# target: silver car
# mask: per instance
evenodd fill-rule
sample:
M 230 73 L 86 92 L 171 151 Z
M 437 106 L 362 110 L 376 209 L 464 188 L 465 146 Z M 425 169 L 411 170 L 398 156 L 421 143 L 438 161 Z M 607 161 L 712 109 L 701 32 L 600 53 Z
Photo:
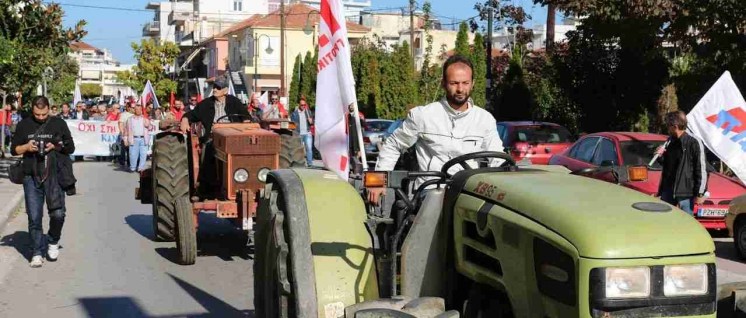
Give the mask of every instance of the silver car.
M 366 152 L 366 156 L 374 156 L 374 157 L 378 155 L 378 145 L 382 140 L 382 136 L 386 133 L 388 129 L 394 121 L 393 120 L 377 119 L 366 119 L 363 134 L 364 147 Z

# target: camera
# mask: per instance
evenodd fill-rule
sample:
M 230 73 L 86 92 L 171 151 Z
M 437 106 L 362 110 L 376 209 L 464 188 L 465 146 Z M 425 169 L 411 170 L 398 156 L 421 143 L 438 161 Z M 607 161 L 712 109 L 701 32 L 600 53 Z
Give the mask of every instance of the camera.
M 49 141 L 43 138 L 39 138 L 41 139 L 37 140 L 37 144 L 38 152 L 39 156 L 43 157 L 47 155 L 48 154 L 46 150 L 46 146 L 47 142 Z

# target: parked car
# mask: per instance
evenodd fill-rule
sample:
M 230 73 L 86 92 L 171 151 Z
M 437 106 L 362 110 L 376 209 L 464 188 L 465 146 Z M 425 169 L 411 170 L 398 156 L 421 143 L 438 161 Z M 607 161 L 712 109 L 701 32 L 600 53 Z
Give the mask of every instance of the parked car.
M 526 121 L 524 122 L 497 122 L 497 128 L 498 132 L 505 148 L 505 152 L 511 154 L 515 161 L 528 160 L 533 164 L 539 164 L 546 165 L 552 155 L 557 154 L 563 151 L 572 144 L 573 140 L 572 136 L 567 129 L 557 124 L 542 122 Z
M 556 165 L 561 165 L 578 174 L 610 182 L 614 182 L 626 187 L 651 195 L 656 195 L 658 190 L 662 173 L 662 166 L 656 162 L 647 169 L 645 180 L 630 180 L 624 177 L 620 179 L 618 172 L 626 173 L 626 167 L 646 167 L 652 159 L 655 151 L 659 146 L 664 144 L 668 137 L 664 135 L 642 133 L 620 132 L 606 132 L 586 135 L 562 153 L 554 156 L 550 160 L 549 164 Z M 728 206 L 735 197 L 746 193 L 746 186 L 739 181 L 717 172 L 708 164 L 708 191 L 710 195 L 702 205 L 696 204 L 693 209 L 696 219 L 707 229 L 721 230 L 726 228 L 725 216 L 728 210 Z
M 378 155 L 378 144 L 381 139 L 381 135 L 385 134 L 390 125 L 394 122 L 393 120 L 377 119 L 366 119 L 364 126 L 363 136 L 364 148 L 366 152 L 366 155 L 374 157 Z
M 728 212 L 726 215 L 726 223 L 729 234 L 734 240 L 735 248 L 738 254 L 742 259 L 746 259 L 746 193 L 732 200 L 729 206 Z

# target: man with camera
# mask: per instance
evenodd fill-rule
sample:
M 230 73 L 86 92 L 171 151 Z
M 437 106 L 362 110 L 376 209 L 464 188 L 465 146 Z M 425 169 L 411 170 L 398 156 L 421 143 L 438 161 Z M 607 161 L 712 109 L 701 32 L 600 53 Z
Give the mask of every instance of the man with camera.
M 12 142 L 11 149 L 13 155 L 22 155 L 23 184 L 29 232 L 32 243 L 32 257 L 30 261 L 30 267 L 41 267 L 43 262 L 43 208 L 46 203 L 50 218 L 47 240 L 48 245 L 47 256 L 50 261 L 56 261 L 59 255 L 59 242 L 65 217 L 65 193 L 60 183 L 60 178 L 65 178 L 57 165 L 58 157 L 68 156 L 75 152 L 73 139 L 66 123 L 61 118 L 50 116 L 49 100 L 45 97 L 40 96 L 33 99 L 31 116 L 18 123 Z

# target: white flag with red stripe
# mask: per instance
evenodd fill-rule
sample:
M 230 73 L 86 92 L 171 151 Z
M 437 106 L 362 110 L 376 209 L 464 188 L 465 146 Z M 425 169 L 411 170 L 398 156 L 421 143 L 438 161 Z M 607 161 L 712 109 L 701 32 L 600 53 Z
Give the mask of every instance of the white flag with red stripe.
M 348 110 L 348 106 L 356 103 L 355 87 L 351 64 L 349 43 L 348 41 L 343 6 L 340 0 L 321 0 L 320 14 L 321 18 L 319 38 L 318 70 L 316 94 L 316 100 L 315 145 L 321 154 L 325 167 L 330 170 L 335 171 L 342 179 L 347 180 L 349 176 L 349 168 L 348 137 L 345 118 Z
M 160 106 L 154 89 L 150 81 L 148 80 L 143 91 L 140 100 L 140 105 L 145 106 L 150 102 L 154 103 L 153 104 L 154 109 L 160 108 Z

